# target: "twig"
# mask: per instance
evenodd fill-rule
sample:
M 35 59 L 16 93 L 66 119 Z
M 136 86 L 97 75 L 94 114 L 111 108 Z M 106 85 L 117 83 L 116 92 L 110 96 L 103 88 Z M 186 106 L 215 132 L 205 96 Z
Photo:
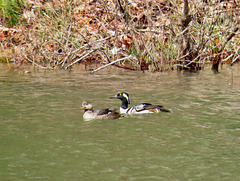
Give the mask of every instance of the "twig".
M 200 64 L 199 60 L 197 63 L 196 61 L 197 59 L 205 53 L 206 48 L 204 48 L 202 52 L 203 53 L 198 54 L 195 58 L 186 65 L 187 67 L 191 64 L 194 63 L 196 63 Z
M 67 68 L 73 65 L 80 61 L 84 58 L 86 57 L 95 51 L 96 50 L 92 50 L 83 56 L 79 58 L 73 62 L 69 64 L 65 67 L 65 69 L 69 69 Z
M 222 60 L 222 62 L 228 61 L 230 58 L 234 56 L 234 54 L 230 54 L 229 56 Z
M 237 61 L 240 56 L 239 54 L 237 57 L 232 60 L 231 65 L 231 66 Z
M 61 68 L 62 67 L 63 68 L 67 60 L 72 53 L 72 51 L 69 51 L 68 53 L 64 58 L 62 62 Z
M 33 61 L 25 55 L 24 55 L 27 60 L 31 63 L 41 68 L 46 69 L 55 69 L 51 67 L 52 68 L 48 67 L 42 66 Z
M 118 59 L 105 65 L 98 68 L 90 72 L 93 73 L 104 68 L 108 66 L 116 63 L 120 61 L 132 58 L 132 55 L 127 56 L 129 57 L 123 57 L 125 58 Z
M 222 45 L 220 49 L 218 51 L 219 55 L 217 56 L 216 57 L 214 61 L 213 62 L 212 66 L 212 70 L 216 72 L 220 72 L 218 70 L 219 65 L 221 61 L 220 57 L 227 43 L 235 36 L 237 31 L 239 30 L 238 26 L 237 24 L 234 28 L 234 29 L 230 35 L 229 33 L 229 35 L 225 41 Z
M 219 49 L 220 54 L 224 49 L 227 43 L 235 36 L 237 31 L 239 30 L 238 25 L 237 25 L 231 33 L 227 38 L 223 44 L 220 50 Z

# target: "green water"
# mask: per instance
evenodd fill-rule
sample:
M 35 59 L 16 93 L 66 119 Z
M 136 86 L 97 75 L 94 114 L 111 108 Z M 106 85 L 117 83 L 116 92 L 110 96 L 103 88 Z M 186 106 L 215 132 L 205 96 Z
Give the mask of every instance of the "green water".
M 23 74 L 20 70 L 8 71 L 3 68 L 0 73 L 0 180 L 9 181 L 43 180 L 60 181 L 70 180 L 89 181 L 104 181 L 165 180 L 169 181 L 188 180 L 209 180 L 214 181 L 227 180 L 240 180 L 240 93 L 240 71 L 235 68 L 226 68 L 219 74 L 214 74 L 208 70 L 197 73 L 180 73 L 175 72 L 151 73 L 132 72 L 112 69 L 100 71 L 95 74 L 79 71 L 68 72 L 60 71 L 34 71 L 30 74 Z M 83 111 L 78 108 L 83 100 L 89 101 L 97 108 L 112 107 L 117 108 L 121 105 L 119 100 L 107 99 L 115 95 L 119 90 L 129 92 L 132 105 L 142 102 L 149 102 L 162 105 L 172 110 L 172 113 L 164 113 L 133 116 L 118 120 L 96 120 L 87 122 L 82 119 Z

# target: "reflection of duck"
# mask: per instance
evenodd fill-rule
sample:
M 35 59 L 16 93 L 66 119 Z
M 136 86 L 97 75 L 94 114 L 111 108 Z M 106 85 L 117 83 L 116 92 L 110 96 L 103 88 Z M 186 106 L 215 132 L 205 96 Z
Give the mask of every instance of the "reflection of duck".
M 83 108 L 85 112 L 84 112 L 83 116 L 84 120 L 101 119 L 116 119 L 120 118 L 120 114 L 119 113 L 114 110 L 116 109 L 111 108 L 95 110 L 93 110 L 93 105 L 85 101 L 83 101 L 82 104 L 82 110 Z
M 136 105 L 132 107 L 128 107 L 128 104 L 130 104 L 129 95 L 127 93 L 123 92 L 119 92 L 113 97 L 109 97 L 112 99 L 120 99 L 122 102 L 122 104 L 120 108 L 120 113 L 123 114 L 140 114 L 147 113 L 164 112 L 170 112 L 170 111 L 166 109 L 159 105 L 154 105 L 147 103 L 141 103 Z

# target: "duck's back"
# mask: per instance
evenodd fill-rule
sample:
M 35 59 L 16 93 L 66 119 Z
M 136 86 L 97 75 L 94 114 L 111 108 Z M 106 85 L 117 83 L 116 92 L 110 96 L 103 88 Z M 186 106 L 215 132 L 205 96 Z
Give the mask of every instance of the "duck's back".
M 89 110 L 84 113 L 83 117 L 85 120 L 98 119 L 117 119 L 121 117 L 121 116 L 117 111 L 116 113 L 115 109 L 109 108 L 107 109 L 101 109 L 93 110 Z
M 126 109 L 120 108 L 120 112 L 122 113 L 129 114 L 142 114 L 149 113 L 166 112 L 170 112 L 170 111 L 164 108 L 162 107 L 164 106 L 157 105 L 153 105 L 149 103 L 140 103 L 142 104 L 138 104 L 132 107 L 130 107 Z

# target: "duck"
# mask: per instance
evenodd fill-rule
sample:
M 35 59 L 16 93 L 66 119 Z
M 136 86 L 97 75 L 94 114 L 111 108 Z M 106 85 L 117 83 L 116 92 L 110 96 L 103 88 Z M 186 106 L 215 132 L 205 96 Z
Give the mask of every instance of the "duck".
M 90 103 L 86 101 L 83 101 L 82 104 L 82 109 L 84 110 L 83 119 L 87 121 L 94 119 L 117 119 L 121 117 L 121 115 L 113 108 L 99 109 L 95 110 L 93 109 L 93 105 Z
M 166 109 L 159 105 L 153 105 L 149 103 L 141 103 L 131 107 L 128 107 L 128 106 L 130 103 L 129 94 L 125 92 L 118 92 L 114 97 L 110 97 L 110 99 L 119 99 L 123 102 L 122 103 L 120 107 L 120 114 L 140 114 L 151 113 L 166 112 L 170 112 L 170 111 Z

